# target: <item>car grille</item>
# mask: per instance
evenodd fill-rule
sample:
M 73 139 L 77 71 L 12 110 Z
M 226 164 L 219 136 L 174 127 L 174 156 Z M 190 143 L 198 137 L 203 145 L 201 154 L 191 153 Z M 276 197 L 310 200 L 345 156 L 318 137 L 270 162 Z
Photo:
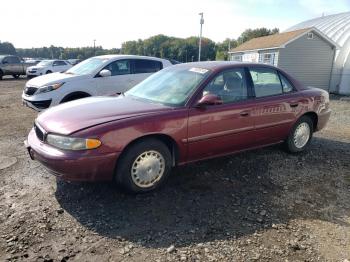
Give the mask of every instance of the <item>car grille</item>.
M 36 107 L 40 109 L 47 109 L 50 105 L 52 100 L 44 100 L 42 101 L 30 101 L 30 103 L 31 103 Z
M 32 95 L 36 92 L 38 88 L 37 87 L 27 86 L 24 91 L 25 94 L 30 96 L 31 95 Z
M 45 137 L 45 134 L 41 128 L 37 126 L 39 125 L 35 124 L 34 125 L 34 129 L 37 137 L 40 141 L 44 141 Z

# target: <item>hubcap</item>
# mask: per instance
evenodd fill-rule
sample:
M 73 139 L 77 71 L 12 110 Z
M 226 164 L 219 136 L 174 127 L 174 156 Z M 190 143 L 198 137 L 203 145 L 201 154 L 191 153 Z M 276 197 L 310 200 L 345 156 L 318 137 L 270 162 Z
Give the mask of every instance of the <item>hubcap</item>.
M 152 187 L 156 182 L 160 180 L 164 173 L 165 169 L 165 161 L 163 156 L 159 152 L 152 150 L 141 153 L 136 159 L 132 165 L 131 170 L 131 174 L 133 182 L 138 186 L 143 188 Z
M 293 138 L 295 146 L 300 149 L 306 145 L 310 137 L 310 128 L 308 124 L 304 122 L 300 124 L 299 124 L 296 129 L 294 133 L 294 138 Z

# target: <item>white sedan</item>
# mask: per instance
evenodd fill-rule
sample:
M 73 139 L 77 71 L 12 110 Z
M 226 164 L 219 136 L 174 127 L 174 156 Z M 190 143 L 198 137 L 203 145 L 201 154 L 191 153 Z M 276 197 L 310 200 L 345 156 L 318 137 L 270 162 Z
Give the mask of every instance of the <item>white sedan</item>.
M 35 110 L 40 111 L 52 106 L 62 103 L 82 98 L 91 96 L 112 95 L 126 91 L 159 70 L 172 65 L 169 60 L 152 57 L 129 55 L 105 55 L 90 58 L 76 65 L 63 73 L 56 73 L 44 75 L 30 80 L 26 83 L 25 88 L 22 94 L 22 100 L 23 104 Z
M 29 78 L 33 77 L 47 74 L 57 72 L 63 72 L 67 70 L 73 66 L 67 61 L 63 60 L 43 60 L 36 65 L 27 68 L 26 73 L 27 77 Z

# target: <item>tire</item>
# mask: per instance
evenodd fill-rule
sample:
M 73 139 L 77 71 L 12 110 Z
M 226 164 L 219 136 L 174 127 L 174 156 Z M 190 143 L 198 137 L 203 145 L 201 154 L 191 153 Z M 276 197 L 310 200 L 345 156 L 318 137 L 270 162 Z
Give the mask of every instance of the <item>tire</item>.
M 159 140 L 152 138 L 147 138 L 132 145 L 122 154 L 118 162 L 115 174 L 115 181 L 130 193 L 145 193 L 159 188 L 166 180 L 170 173 L 172 165 L 172 159 L 171 154 L 167 146 Z M 147 179 L 143 180 L 146 171 L 146 178 L 150 179 L 154 179 L 154 181 L 147 181 Z M 151 174 L 152 170 L 159 171 Z
M 12 75 L 14 77 L 12 78 L 18 79 L 20 75 L 16 74 Z
M 285 142 L 286 148 L 289 152 L 294 153 L 296 153 L 304 151 L 309 145 L 312 139 L 313 131 L 313 122 L 311 118 L 307 116 L 302 116 L 295 124 L 291 130 L 289 135 L 286 141 Z
M 45 74 L 49 74 L 53 72 L 49 70 L 45 72 L 47 73 Z
M 4 79 L 3 78 L 3 73 L 0 69 L 0 80 Z

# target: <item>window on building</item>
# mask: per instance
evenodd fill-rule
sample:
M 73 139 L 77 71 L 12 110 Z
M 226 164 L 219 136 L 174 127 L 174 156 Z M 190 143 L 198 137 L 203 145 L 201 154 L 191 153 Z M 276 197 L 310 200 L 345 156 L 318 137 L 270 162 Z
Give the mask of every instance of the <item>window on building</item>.
M 314 34 L 311 32 L 310 31 L 307 35 L 307 39 L 313 39 L 314 38 Z
M 231 58 L 232 61 L 235 61 L 242 62 L 242 55 L 232 55 Z
M 282 94 L 283 93 L 282 88 L 281 82 L 276 70 L 268 68 L 251 68 L 250 71 L 254 86 L 255 94 L 256 97 L 263 97 Z
M 261 62 L 265 64 L 269 64 L 273 65 L 274 64 L 275 54 L 273 53 L 263 53 L 262 56 Z

